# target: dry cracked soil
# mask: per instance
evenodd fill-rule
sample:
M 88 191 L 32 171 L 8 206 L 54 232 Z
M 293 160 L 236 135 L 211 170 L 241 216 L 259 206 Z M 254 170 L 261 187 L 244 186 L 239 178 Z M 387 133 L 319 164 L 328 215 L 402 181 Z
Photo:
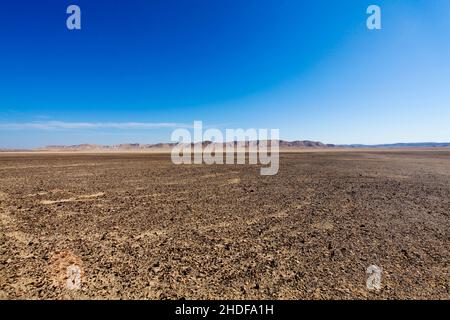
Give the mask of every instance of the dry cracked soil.
M 169 155 L 128 153 L 119 154 L 5 153 L 0 155 L 0 299 L 331 299 L 450 299 L 449 267 L 450 151 L 425 151 L 392 150 L 385 151 L 311 152 L 281 154 L 279 174 L 272 176 L 260 176 L 258 167 L 253 165 L 173 165 Z M 382 269 L 380 290 L 368 290 L 366 269 L 373 264 Z

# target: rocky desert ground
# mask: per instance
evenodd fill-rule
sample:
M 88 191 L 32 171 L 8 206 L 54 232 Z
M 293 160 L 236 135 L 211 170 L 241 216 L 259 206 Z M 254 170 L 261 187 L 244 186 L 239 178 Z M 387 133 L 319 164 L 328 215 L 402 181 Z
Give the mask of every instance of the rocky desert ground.
M 260 176 L 258 167 L 251 165 L 173 165 L 168 154 L 125 153 L 0 153 L 0 298 L 5 299 L 450 299 L 449 259 L 450 229 L 450 149 L 437 150 L 382 150 L 282 153 L 279 174 L 272 176 Z M 380 290 L 368 290 L 366 269 L 374 264 L 382 269 Z

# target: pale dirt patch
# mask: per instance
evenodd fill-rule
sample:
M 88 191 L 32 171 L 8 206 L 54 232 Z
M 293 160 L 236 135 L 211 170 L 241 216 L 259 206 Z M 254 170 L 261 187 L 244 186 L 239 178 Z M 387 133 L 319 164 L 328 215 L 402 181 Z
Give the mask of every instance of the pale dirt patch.
M 18 242 L 19 242 L 22 244 L 26 245 L 32 240 L 32 236 L 30 236 L 30 235 L 20 231 L 14 231 L 10 232 L 6 232 L 6 235 L 11 238 L 12 238 Z
M 245 223 L 248 225 L 252 225 L 260 222 L 267 219 L 275 218 L 282 219 L 288 217 L 288 212 L 284 210 L 282 210 L 274 213 L 262 216 L 258 216 L 258 217 L 246 220 Z
M 77 198 L 81 199 L 95 198 L 103 196 L 106 194 L 103 192 L 99 192 L 94 194 L 88 195 L 82 195 Z
M 6 200 L 8 198 L 8 194 L 5 193 L 0 191 L 0 200 Z
M 14 222 L 14 220 L 3 205 L 3 201 L 9 198 L 8 194 L 4 193 L 5 192 L 0 192 L 0 223 L 5 227 L 7 227 L 13 224 Z
M 235 178 L 231 179 L 228 179 L 226 183 L 220 186 L 232 185 L 236 184 L 240 184 L 241 180 L 240 178 Z
M 27 194 L 26 197 L 33 197 L 45 195 L 49 193 L 50 192 L 39 192 L 37 193 Z
M 204 179 L 211 178 L 216 178 L 224 175 L 226 174 L 220 173 L 215 173 L 213 174 L 209 174 L 203 175 L 200 177 Z
M 327 231 L 329 231 L 333 230 L 334 226 L 331 222 L 327 221 L 322 221 L 324 222 L 319 222 L 312 224 L 312 227 L 315 229 Z
M 94 200 L 97 198 L 105 195 L 106 194 L 102 192 L 98 192 L 100 193 L 97 193 L 89 195 L 83 195 L 66 199 L 54 200 L 44 200 L 40 201 L 40 204 L 48 205 L 52 204 L 68 202 L 76 202 L 85 201 Z
M 40 204 L 47 205 L 59 203 L 70 202 L 77 201 L 77 199 L 75 198 L 68 198 L 70 199 L 53 200 L 44 200 L 40 201 Z

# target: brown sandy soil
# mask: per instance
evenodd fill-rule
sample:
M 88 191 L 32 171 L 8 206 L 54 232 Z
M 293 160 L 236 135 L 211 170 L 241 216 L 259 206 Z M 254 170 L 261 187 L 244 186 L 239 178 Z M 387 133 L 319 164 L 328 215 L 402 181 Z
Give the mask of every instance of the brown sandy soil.
M 449 260 L 450 228 L 450 151 L 390 151 L 289 153 L 281 155 L 280 172 L 275 176 L 259 176 L 259 167 L 248 165 L 173 165 L 168 154 L 0 154 L 0 299 L 88 298 L 187 299 L 205 298 L 222 299 L 389 299 L 393 298 L 450 299 Z M 382 268 L 381 290 L 369 291 L 366 287 L 366 270 L 371 264 Z M 68 290 L 65 285 L 78 272 L 82 286 L 77 290 Z

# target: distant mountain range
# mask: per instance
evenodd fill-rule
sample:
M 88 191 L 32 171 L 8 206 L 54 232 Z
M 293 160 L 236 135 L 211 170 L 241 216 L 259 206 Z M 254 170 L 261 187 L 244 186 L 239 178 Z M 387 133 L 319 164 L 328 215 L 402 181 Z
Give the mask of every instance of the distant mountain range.
M 369 145 L 359 144 L 341 145 L 337 145 L 337 147 L 358 148 L 419 148 L 446 147 L 450 147 L 450 142 L 446 143 L 426 142 L 422 142 L 420 143 L 403 143 L 385 144 Z
M 316 141 L 303 140 L 291 141 L 279 140 L 279 145 L 280 149 L 297 149 L 322 148 L 326 149 L 331 148 L 417 148 L 450 147 L 450 143 L 437 143 L 433 142 L 413 143 L 378 144 L 376 145 L 352 144 L 344 145 L 326 144 Z M 170 149 L 176 145 L 176 143 L 167 143 L 147 144 L 131 143 L 129 144 L 107 145 L 89 144 L 71 145 L 67 146 L 63 145 L 53 145 L 42 148 L 32 149 L 35 150 L 63 150 L 72 151 L 93 150 L 163 150 Z M 259 145 L 260 141 L 245 142 L 245 147 Z M 237 141 L 233 142 L 227 142 L 222 144 L 223 147 L 237 145 Z M 205 141 L 201 143 L 204 147 L 211 144 L 211 141 Z
M 108 146 L 110 145 L 85 144 L 65 146 L 66 145 L 53 145 L 42 148 L 34 149 L 37 150 L 135 150 L 158 149 L 170 149 L 178 143 L 168 143 L 146 144 L 132 143 L 130 144 L 123 144 Z M 291 141 L 293 142 L 279 140 L 279 144 L 280 148 L 326 148 L 335 147 L 335 145 L 325 144 L 315 141 Z M 262 141 L 247 141 L 244 143 L 245 147 L 252 146 L 258 146 Z M 236 141 L 230 142 L 222 143 L 222 147 L 231 146 L 237 146 L 238 142 Z M 203 147 L 212 144 L 219 144 L 209 141 L 205 141 L 201 143 Z M 190 143 L 192 146 L 200 144 L 200 143 Z M 268 145 L 270 145 L 270 141 L 268 141 Z
M 174 147 L 177 143 L 164 143 L 148 144 L 130 143 L 128 144 L 109 145 L 89 144 L 67 145 L 52 145 L 44 147 L 31 149 L 8 148 L 0 148 L 0 151 L 6 152 L 35 151 L 122 151 L 147 151 L 164 151 L 169 150 Z M 375 144 L 377 145 L 353 144 L 340 145 L 332 144 L 326 144 L 317 141 L 303 140 L 291 141 L 279 140 L 279 146 L 281 150 L 308 149 L 327 149 L 352 148 L 356 149 L 369 148 L 378 149 L 387 148 L 443 148 L 450 147 L 450 142 L 444 143 L 429 142 L 413 143 Z M 251 141 L 249 142 L 245 142 L 245 147 L 258 145 L 261 141 Z M 237 141 L 224 143 L 223 142 L 222 147 L 237 145 Z M 202 142 L 203 147 L 211 144 L 211 141 Z M 267 144 L 270 145 L 270 140 Z

